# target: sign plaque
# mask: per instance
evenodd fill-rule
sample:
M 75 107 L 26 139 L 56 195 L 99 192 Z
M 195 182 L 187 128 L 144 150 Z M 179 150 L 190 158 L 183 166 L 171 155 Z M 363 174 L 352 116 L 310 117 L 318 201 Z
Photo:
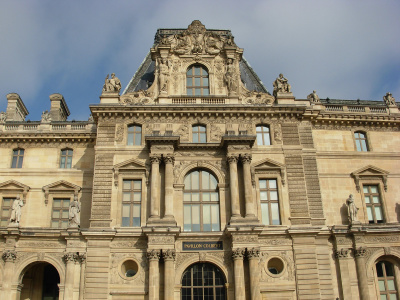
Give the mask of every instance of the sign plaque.
M 219 250 L 223 250 L 223 245 L 222 241 L 218 241 L 214 242 L 183 242 L 182 245 L 182 250 L 185 251 L 208 251 Z

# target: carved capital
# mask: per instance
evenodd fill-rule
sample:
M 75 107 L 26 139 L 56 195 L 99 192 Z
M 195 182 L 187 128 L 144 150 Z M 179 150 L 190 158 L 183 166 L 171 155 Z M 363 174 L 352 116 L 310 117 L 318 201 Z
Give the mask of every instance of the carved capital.
M 260 255 L 260 250 L 257 248 L 250 248 L 252 249 L 247 249 L 247 255 L 248 259 L 258 259 Z
M 163 250 L 162 252 L 162 256 L 164 260 L 175 260 L 176 255 L 176 251 L 172 249 L 167 249 L 169 250 Z
M 335 256 L 338 260 L 339 259 L 347 258 L 349 253 L 349 249 L 347 248 L 342 248 L 342 249 L 335 251 Z
M 228 155 L 227 158 L 227 160 L 229 164 L 234 163 L 236 164 L 238 161 L 238 155 Z
M 243 248 L 235 248 L 237 249 L 233 250 L 232 255 L 233 260 L 243 260 L 245 253 L 245 249 Z
M 147 256 L 148 260 L 156 260 L 158 261 L 160 257 L 160 253 L 161 254 L 160 250 L 156 250 L 155 249 L 151 250 L 147 252 Z
M 16 260 L 17 256 L 17 252 L 15 251 L 5 250 L 2 255 L 2 259 L 6 262 L 14 262 Z
M 86 261 L 86 253 L 79 253 L 79 258 L 81 262 L 81 263 L 85 263 Z
M 63 259 L 66 263 L 71 262 L 78 262 L 80 258 L 79 255 L 79 253 L 72 252 L 68 252 L 63 255 Z
M 244 153 L 246 154 L 241 155 L 241 162 L 244 164 L 250 164 L 252 159 L 252 155 L 248 153 Z
M 174 154 L 169 153 L 169 154 L 164 155 L 163 159 L 165 164 L 170 164 L 174 165 L 175 159 L 175 158 Z
M 366 256 L 367 252 L 367 249 L 365 247 L 361 247 L 358 249 L 354 249 L 354 256 L 357 257 L 361 258 Z
M 161 155 L 153 154 L 149 157 L 151 163 L 154 164 L 159 164 L 161 161 Z

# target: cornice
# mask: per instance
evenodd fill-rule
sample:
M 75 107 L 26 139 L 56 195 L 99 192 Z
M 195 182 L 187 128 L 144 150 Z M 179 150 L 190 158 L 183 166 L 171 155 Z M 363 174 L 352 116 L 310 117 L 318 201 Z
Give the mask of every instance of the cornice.
M 79 133 L 77 132 L 34 132 L 30 133 L 20 132 L 10 132 L 8 133 L 0 133 L 0 143 L 11 143 L 15 142 L 22 143 L 55 143 L 66 142 L 89 143 L 94 143 L 97 135 L 96 132 Z

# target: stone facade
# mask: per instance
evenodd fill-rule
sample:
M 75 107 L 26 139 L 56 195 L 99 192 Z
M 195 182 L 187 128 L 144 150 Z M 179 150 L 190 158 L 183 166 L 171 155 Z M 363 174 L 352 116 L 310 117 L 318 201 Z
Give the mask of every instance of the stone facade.
M 45 294 L 57 293 L 60 299 L 188 299 L 185 293 L 197 285 L 184 281 L 194 266 L 205 268 L 213 267 L 213 274 L 222 278 L 221 288 L 214 282 L 213 291 L 224 290 L 218 299 L 378 299 L 383 282 L 389 296 L 392 277 L 399 294 L 400 280 L 400 230 L 399 185 L 400 113 L 393 97 L 387 102 L 319 99 L 315 91 L 305 99 L 295 99 L 287 80 L 282 74 L 275 80 L 273 96 L 268 92 L 242 56 L 244 51 L 236 45 L 229 30 L 208 30 L 197 20 L 186 29 L 158 29 L 154 44 L 144 62 L 121 95 L 119 78 L 107 76 L 99 104 L 90 106 L 92 116 L 89 121 L 68 122 L 69 108 L 61 94 L 50 95 L 51 107 L 38 122 L 24 122 L 28 111 L 18 94 L 9 94 L 7 111 L 0 120 L 0 186 L 1 207 L 0 248 L 3 254 L 0 269 L 0 299 L 40 299 Z M 51 269 L 59 275 L 57 292 L 46 291 L 42 286 L 49 284 Z M 387 277 L 378 275 L 381 261 L 394 270 Z M 12 204 L 18 195 L 24 204 L 18 211 Z M 11 215 L 20 213 L 20 221 L 9 222 Z M 352 194 L 352 214 L 347 200 Z M 71 205 L 76 197 L 79 203 Z

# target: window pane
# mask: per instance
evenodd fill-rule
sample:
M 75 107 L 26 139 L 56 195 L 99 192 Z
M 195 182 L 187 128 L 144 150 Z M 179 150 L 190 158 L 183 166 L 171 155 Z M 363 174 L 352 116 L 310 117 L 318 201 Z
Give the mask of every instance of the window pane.
M 140 215 L 141 206 L 140 204 L 136 204 L 134 205 L 133 218 L 133 226 L 136 227 L 140 227 L 141 223 L 140 225 L 140 218 L 141 220 Z
M 192 89 L 187 89 L 187 95 L 191 95 L 189 96 L 193 95 L 193 93 Z
M 276 180 L 269 180 L 269 186 L 272 190 L 273 189 L 277 188 Z
M 261 189 L 266 189 L 267 187 L 267 180 L 259 180 L 259 185 Z
M 378 191 L 377 186 L 370 186 L 371 193 L 378 193 Z
M 141 192 L 134 192 L 134 199 L 133 200 L 137 202 L 140 202 L 141 200 Z
M 388 299 L 393 300 L 397 300 L 397 298 L 396 294 L 390 294 L 389 296 L 391 297 Z
M 23 156 L 20 156 L 18 160 L 18 168 L 22 168 Z
M 368 203 L 370 203 L 370 199 L 369 196 L 366 196 L 365 198 L 365 202 Z
M 378 262 L 376 265 L 377 277 L 380 278 L 378 277 L 383 277 L 383 273 L 382 262 Z
M 57 210 L 53 210 L 52 218 L 56 219 L 60 218 L 60 211 Z
M 279 208 L 278 203 L 271 203 L 272 222 L 273 225 L 280 225 Z
M 261 203 L 262 219 L 262 223 L 266 225 L 269 225 L 269 211 L 268 204 L 266 203 Z
M 64 219 L 68 219 L 69 213 L 67 210 L 63 210 L 62 213 L 62 218 Z
M 202 183 L 202 189 L 210 189 L 210 174 L 207 172 L 202 171 L 201 173 Z
M 129 202 L 130 200 L 130 195 L 132 195 L 128 192 L 124 192 L 123 195 L 123 201 L 125 202 Z
M 210 193 L 203 193 L 202 196 L 202 201 L 209 202 L 210 200 Z
M 3 209 L 2 212 L 1 216 L 4 217 L 8 217 L 9 215 L 9 209 Z
M 367 147 L 366 140 L 361 140 L 361 143 L 362 151 L 367 151 Z
M 278 200 L 278 195 L 277 191 L 270 191 L 270 200 Z
M 140 133 L 136 133 L 135 136 L 135 144 L 133 145 L 141 145 L 141 135 Z
M 268 195 L 267 191 L 260 191 L 260 199 L 263 200 L 268 200 Z
M 124 204 L 122 207 L 122 214 L 123 218 L 125 217 L 129 218 L 130 216 L 130 204 Z
M 206 134 L 204 133 L 200 133 L 200 143 L 206 143 Z
M 122 217 L 122 222 L 121 226 L 124 227 L 130 227 L 130 218 L 128 217 Z
M 210 175 L 210 189 L 216 189 L 218 184 L 218 183 L 215 177 L 211 174 Z
M 373 203 L 379 203 L 379 197 L 377 196 L 373 196 Z
M 192 230 L 195 231 L 200 231 L 200 206 L 198 205 L 192 205 Z
M 381 211 L 381 207 L 375 207 L 375 215 L 377 220 L 380 221 L 378 220 L 383 220 L 382 214 Z
M 203 78 L 203 84 L 201 85 L 205 86 L 208 86 L 208 78 L 204 78 L 203 76 L 202 80 Z
M 187 86 L 192 86 L 192 77 L 188 77 L 190 78 L 187 78 Z
M 124 180 L 123 183 L 123 189 L 127 190 L 126 189 L 130 190 L 131 186 L 131 181 L 129 180 Z
M 270 137 L 269 133 L 265 133 L 263 134 L 264 140 L 264 145 L 270 145 Z
M 385 295 L 380 295 L 380 300 L 387 300 L 387 296 Z
M 68 226 L 68 221 L 61 221 L 61 228 L 67 228 Z
M 191 231 L 191 205 L 184 205 L 184 231 Z
M 59 226 L 59 222 L 57 221 L 52 221 L 51 226 L 53 228 L 58 228 Z
M 133 188 L 135 189 L 139 189 L 137 190 L 141 189 L 141 180 L 134 180 L 133 183 Z
M 383 280 L 381 280 L 378 282 L 379 286 L 379 290 L 381 291 L 385 291 L 385 285 Z
M 68 208 L 70 204 L 70 200 L 63 199 L 65 200 L 62 201 L 62 205 L 64 208 Z
M 65 168 L 65 158 L 66 160 L 65 156 L 63 157 L 61 157 L 60 168 Z
M 195 88 L 195 94 L 196 96 L 201 95 L 201 89 L 199 88 Z
M 72 157 L 68 157 L 67 160 L 67 166 L 65 167 L 70 168 L 72 167 Z
M 201 86 L 200 79 L 200 77 L 196 78 L 195 79 L 195 86 Z
M 192 201 L 195 201 L 193 202 L 198 201 L 196 202 L 200 201 L 199 194 L 200 193 L 192 193 Z
M 263 137 L 262 133 L 257 133 L 257 145 L 263 145 L 263 141 L 262 137 Z
M 391 263 L 387 262 L 384 262 L 385 266 L 386 274 L 388 277 L 393 276 L 394 276 L 393 272 L 393 268 Z
M 395 290 L 395 286 L 394 281 L 395 280 L 389 279 L 387 281 L 388 286 L 388 290 L 390 291 Z
M 218 193 L 216 192 L 214 193 L 210 193 L 211 195 L 211 201 L 217 202 L 218 200 Z
M 53 207 L 61 207 L 61 200 L 54 199 L 53 202 Z
M 195 190 L 199 189 L 199 172 L 197 171 L 191 173 L 191 189 Z
M 368 219 L 369 221 L 373 221 L 374 219 L 373 218 L 372 211 L 372 207 L 367 207 L 367 211 Z
M 363 189 L 363 191 L 364 193 L 368 193 L 368 186 L 364 186 Z
M 186 202 L 191 201 L 191 194 L 189 193 L 184 193 L 184 201 Z
M 127 140 L 127 144 L 128 146 L 132 146 L 133 144 L 133 133 L 128 133 Z
M 212 231 L 218 231 L 220 230 L 219 211 L 219 205 L 215 204 L 213 205 L 211 205 L 211 215 Z
M 200 71 L 201 67 L 199 66 L 194 66 L 194 75 L 200 75 Z
M 203 231 L 211 231 L 211 216 L 210 205 L 203 205 Z
M 193 133 L 193 141 L 194 143 L 198 143 L 199 141 L 198 133 Z

